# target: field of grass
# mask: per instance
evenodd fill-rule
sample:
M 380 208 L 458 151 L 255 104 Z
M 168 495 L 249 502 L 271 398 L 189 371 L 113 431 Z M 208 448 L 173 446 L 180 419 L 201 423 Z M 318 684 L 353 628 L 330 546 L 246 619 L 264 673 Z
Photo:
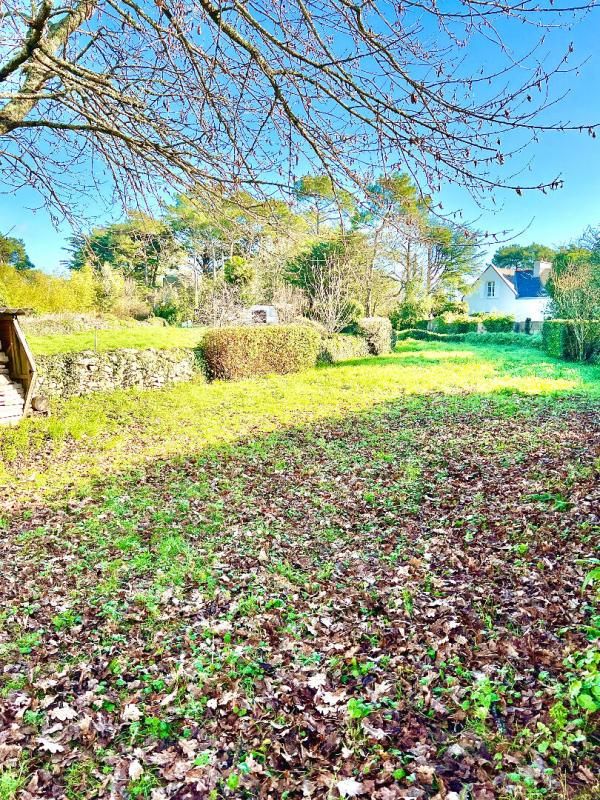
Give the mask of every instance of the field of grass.
M 238 383 L 194 383 L 154 392 L 118 392 L 61 403 L 50 417 L 0 433 L 5 469 L 0 566 L 0 798 L 191 800 L 195 798 L 339 798 L 474 800 L 590 800 L 599 796 L 599 751 L 594 722 L 600 709 L 600 615 L 595 574 L 600 500 L 600 369 L 547 359 L 537 350 L 404 342 L 393 355 Z
M 508 406 L 530 404 L 529 397 L 543 398 L 561 393 L 600 397 L 600 368 L 559 362 L 531 349 L 474 347 L 423 342 L 404 342 L 391 356 L 346 362 L 330 367 L 315 368 L 300 374 L 263 378 L 235 383 L 199 381 L 158 391 L 119 391 L 56 403 L 51 419 L 30 419 L 16 429 L 0 430 L 0 484 L 14 486 L 18 480 L 20 493 L 62 490 L 116 470 L 130 468 L 151 459 L 193 454 L 201 450 L 286 427 L 300 425 L 398 400 L 420 407 L 433 392 L 452 396 L 466 394 L 475 408 L 489 397 L 502 397 Z
M 129 327 L 124 329 L 90 331 L 67 334 L 37 335 L 28 334 L 28 341 L 35 355 L 50 355 L 67 352 L 77 352 L 85 350 L 94 350 L 103 351 L 123 348 L 144 349 L 149 348 L 166 349 L 179 347 L 190 348 L 197 347 L 201 341 L 204 329 L 200 328 L 189 329 L 174 327 L 141 326 L 136 328 Z

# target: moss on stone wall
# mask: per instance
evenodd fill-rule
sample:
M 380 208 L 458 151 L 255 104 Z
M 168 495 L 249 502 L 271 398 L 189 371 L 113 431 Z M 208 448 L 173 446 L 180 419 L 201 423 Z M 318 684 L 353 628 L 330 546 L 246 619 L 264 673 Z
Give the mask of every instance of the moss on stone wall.
M 144 350 L 122 349 L 103 352 L 86 351 L 37 357 L 38 378 L 36 394 L 65 398 L 88 394 L 92 392 L 134 387 L 146 389 L 157 388 L 173 383 L 190 380 L 201 371 L 201 361 L 196 350 L 179 348 L 167 350 L 149 349 Z

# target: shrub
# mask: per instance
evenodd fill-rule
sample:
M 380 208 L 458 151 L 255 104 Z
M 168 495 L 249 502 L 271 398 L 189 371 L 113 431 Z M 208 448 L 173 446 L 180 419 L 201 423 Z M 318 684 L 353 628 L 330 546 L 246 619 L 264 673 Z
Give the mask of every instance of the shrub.
M 49 275 L 36 269 L 18 270 L 11 266 L 0 264 L 0 292 L 3 304 L 15 307 L 31 308 L 36 313 L 51 313 L 69 311 L 75 312 L 88 311 L 94 308 L 96 297 L 96 281 L 90 269 L 83 269 L 66 277 Z
M 466 343 L 478 345 L 504 345 L 520 347 L 538 348 L 542 348 L 542 340 L 541 335 L 530 335 L 519 333 L 469 333 L 461 335 Z
M 425 341 L 452 342 L 461 342 L 471 345 L 491 345 L 495 346 L 499 345 L 524 347 L 541 348 L 542 344 L 541 336 L 530 336 L 522 334 L 496 333 L 461 333 L 447 334 L 417 329 L 411 329 L 397 332 L 398 340 L 411 339 Z
M 483 314 L 478 316 L 484 327 L 486 332 L 491 333 L 513 333 L 515 320 L 514 315 L 490 314 Z
M 397 332 L 396 337 L 399 342 L 407 339 L 411 339 L 423 341 L 437 341 L 441 342 L 464 341 L 465 334 L 444 334 L 413 327 L 412 329 L 407 329 Z
M 327 364 L 331 364 L 355 358 L 361 358 L 370 355 L 369 346 L 365 338 L 359 336 L 344 334 L 334 334 L 323 337 L 321 344 L 321 348 L 318 359 L 320 363 Z
M 569 360 L 590 360 L 600 353 L 600 320 L 566 320 L 554 319 L 545 321 L 542 328 L 542 338 L 544 351 L 552 356 Z
M 288 325 L 248 326 L 231 327 L 211 330 L 206 333 L 203 343 L 203 352 L 209 377 L 220 379 L 237 379 L 274 373 L 283 374 L 302 370 L 315 365 L 320 347 L 320 335 L 306 325 Z
M 435 332 L 448 334 L 461 333 L 476 332 L 478 327 L 479 320 L 465 316 L 460 316 L 452 314 L 445 314 L 434 319 L 434 328 Z
M 319 322 L 310 318 L 306 317 L 298 317 L 294 319 L 293 318 L 292 323 L 304 325 L 311 328 L 319 333 L 320 336 L 325 337 L 329 335 L 326 327 Z
M 244 257 L 237 255 L 233 255 L 225 261 L 224 268 L 224 278 L 228 283 L 240 286 L 247 286 L 254 278 L 254 270 L 252 266 Z
M 370 353 L 374 355 L 379 355 L 391 352 L 393 344 L 393 330 L 390 320 L 386 317 L 365 317 L 356 321 L 352 327 L 352 332 L 366 340 Z

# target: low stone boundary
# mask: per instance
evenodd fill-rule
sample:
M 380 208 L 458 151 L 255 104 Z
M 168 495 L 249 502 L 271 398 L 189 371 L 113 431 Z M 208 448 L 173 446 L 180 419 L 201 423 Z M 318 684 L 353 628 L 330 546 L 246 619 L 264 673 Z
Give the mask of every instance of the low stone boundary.
M 35 357 L 38 373 L 35 395 L 65 398 L 89 394 L 95 392 L 135 387 L 142 389 L 159 388 L 168 384 L 191 380 L 200 370 L 200 361 L 195 350 L 179 348 L 175 349 L 120 349 L 102 352 L 89 351 L 73 352 Z

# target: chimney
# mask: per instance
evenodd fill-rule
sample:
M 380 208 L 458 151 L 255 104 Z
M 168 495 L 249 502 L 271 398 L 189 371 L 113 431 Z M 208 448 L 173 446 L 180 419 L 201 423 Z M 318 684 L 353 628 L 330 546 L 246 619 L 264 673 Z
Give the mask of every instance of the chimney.
M 534 261 L 533 276 L 535 277 L 539 277 L 543 285 L 546 285 L 551 273 L 552 266 L 551 262 L 547 261 Z

